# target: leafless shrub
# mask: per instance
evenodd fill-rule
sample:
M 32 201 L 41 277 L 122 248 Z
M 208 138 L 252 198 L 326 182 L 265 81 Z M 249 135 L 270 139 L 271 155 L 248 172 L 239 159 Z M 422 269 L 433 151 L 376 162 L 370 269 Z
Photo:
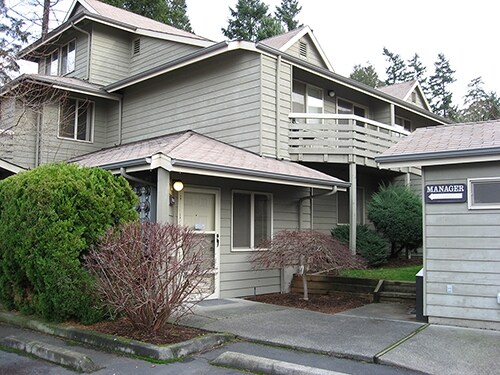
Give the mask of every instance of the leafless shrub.
M 309 230 L 284 230 L 276 234 L 273 238 L 262 243 L 259 248 L 259 251 L 255 252 L 251 258 L 254 267 L 273 268 L 281 268 L 289 266 L 299 266 L 299 272 L 302 276 L 304 287 L 304 300 L 308 299 L 307 281 L 305 276 L 306 272 L 326 271 L 337 273 L 343 269 L 352 268 L 364 268 L 365 264 L 362 259 L 356 256 L 352 255 L 348 247 L 331 236 L 317 231 Z
M 106 304 L 117 313 L 123 313 L 137 328 L 150 330 L 154 332 L 163 327 L 169 318 L 176 321 L 190 311 L 185 302 L 194 297 L 199 301 L 202 297 L 205 278 L 213 269 L 202 254 L 205 246 L 201 238 L 188 228 L 169 224 L 147 223 L 131 223 L 110 231 L 106 234 L 97 248 L 92 250 L 87 258 L 86 265 L 97 278 L 97 289 Z

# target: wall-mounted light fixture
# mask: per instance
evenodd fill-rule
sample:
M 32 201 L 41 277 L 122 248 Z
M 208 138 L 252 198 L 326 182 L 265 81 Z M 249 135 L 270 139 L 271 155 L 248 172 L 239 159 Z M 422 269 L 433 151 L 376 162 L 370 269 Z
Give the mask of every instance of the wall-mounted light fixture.
M 176 181 L 175 180 L 172 186 L 175 191 L 179 192 L 183 190 L 184 186 L 183 182 L 179 180 Z
M 332 98 L 335 96 L 335 92 L 332 90 L 328 90 L 328 96 Z

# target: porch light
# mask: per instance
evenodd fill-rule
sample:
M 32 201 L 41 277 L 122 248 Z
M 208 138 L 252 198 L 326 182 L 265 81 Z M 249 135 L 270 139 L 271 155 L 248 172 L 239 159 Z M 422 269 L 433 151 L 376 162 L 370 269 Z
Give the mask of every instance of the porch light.
M 174 181 L 173 185 L 173 189 L 178 192 L 182 191 L 184 187 L 184 185 L 182 181 L 178 180 L 176 181 Z
M 332 98 L 335 96 L 335 92 L 332 90 L 328 90 L 328 96 Z

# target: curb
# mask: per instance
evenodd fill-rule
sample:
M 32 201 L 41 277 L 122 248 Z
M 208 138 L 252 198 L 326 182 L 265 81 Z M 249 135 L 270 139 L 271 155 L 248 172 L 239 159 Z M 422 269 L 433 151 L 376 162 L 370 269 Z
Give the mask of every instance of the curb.
M 294 363 L 270 359 L 263 357 L 228 351 L 218 356 L 215 360 L 210 363 L 221 366 L 227 366 L 233 368 L 245 370 L 253 372 L 275 375 L 346 375 L 348 374 L 323 369 L 306 366 Z
M 13 336 L 9 336 L 0 340 L 0 344 L 15 349 L 22 351 L 51 362 L 68 367 L 77 371 L 86 373 L 90 373 L 98 370 L 99 368 L 89 357 L 81 353 L 66 349 L 56 346 L 41 342 L 32 340 L 22 339 Z
M 136 356 L 145 357 L 157 360 L 174 360 L 192 354 L 205 351 L 221 345 L 233 339 L 235 335 L 215 333 L 189 340 L 181 343 L 165 346 L 159 346 L 134 340 L 130 340 L 118 337 L 71 327 L 65 327 L 55 324 L 43 322 L 12 313 L 0 312 L 0 321 L 8 324 L 75 341 L 101 348 Z

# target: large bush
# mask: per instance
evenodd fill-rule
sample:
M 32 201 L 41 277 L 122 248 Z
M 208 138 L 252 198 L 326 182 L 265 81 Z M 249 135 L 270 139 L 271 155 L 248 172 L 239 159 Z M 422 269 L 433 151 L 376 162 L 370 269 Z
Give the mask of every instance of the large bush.
M 81 264 L 82 257 L 110 226 L 136 219 L 135 207 L 137 198 L 124 178 L 114 176 L 109 172 L 95 168 L 82 168 L 75 165 L 51 164 L 27 171 L 0 181 L 0 300 L 6 307 L 20 310 L 26 313 L 34 313 L 51 320 L 77 319 L 84 322 L 92 322 L 100 317 L 100 305 L 92 287 L 93 279 Z
M 369 226 L 362 224 L 364 225 L 357 225 L 356 234 L 356 253 L 363 257 L 370 266 L 377 266 L 386 262 L 389 254 L 389 243 L 376 232 L 368 227 Z M 331 235 L 344 243 L 349 244 L 349 237 L 350 225 L 340 225 L 331 230 Z
M 87 257 L 87 266 L 97 277 L 98 291 L 106 305 L 117 314 L 124 314 L 136 328 L 154 332 L 164 327 L 168 319 L 177 320 L 190 311 L 184 303 L 190 298 L 195 297 L 196 301 L 201 300 L 207 291 L 210 273 L 214 270 L 212 262 L 206 255 L 207 243 L 191 229 L 171 224 L 145 223 L 128 223 L 116 229 L 110 229 L 99 244 Z
M 378 192 L 373 195 L 371 200 L 368 205 L 368 218 L 372 221 L 376 228 L 387 240 L 391 242 L 391 256 L 395 257 L 405 248 L 408 256 L 411 251 L 417 249 L 422 243 L 422 206 L 420 197 L 405 186 L 397 185 L 380 186 Z

